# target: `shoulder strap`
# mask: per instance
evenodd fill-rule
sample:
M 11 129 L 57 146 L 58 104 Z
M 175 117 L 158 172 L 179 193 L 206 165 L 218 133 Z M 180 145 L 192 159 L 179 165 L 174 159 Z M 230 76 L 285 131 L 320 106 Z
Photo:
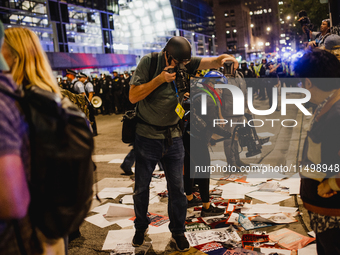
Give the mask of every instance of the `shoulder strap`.
M 152 52 L 151 55 L 151 62 L 149 72 L 149 81 L 151 81 L 156 71 L 158 59 L 158 53 L 156 52 Z

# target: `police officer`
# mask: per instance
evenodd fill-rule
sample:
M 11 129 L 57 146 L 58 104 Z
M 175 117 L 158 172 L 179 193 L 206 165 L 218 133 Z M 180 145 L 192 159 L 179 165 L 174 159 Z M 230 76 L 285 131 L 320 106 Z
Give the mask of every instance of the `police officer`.
M 111 99 L 112 91 L 112 79 L 107 74 L 103 73 L 102 76 L 102 78 L 100 82 L 100 85 L 102 93 L 100 95 L 102 99 L 103 103 L 103 107 L 104 109 L 103 114 L 111 114 L 112 112 L 112 97 Z
M 82 95 L 86 96 L 85 89 L 84 81 L 85 82 L 87 78 L 87 75 L 81 72 L 77 74 L 77 76 L 78 80 L 72 84 L 70 85 L 74 87 L 70 88 L 74 91 L 75 94 L 84 94 Z
M 75 83 L 78 81 L 76 77 L 77 75 L 77 74 L 74 70 L 68 69 L 66 69 L 66 76 L 68 80 L 69 84 L 69 90 L 73 93 L 75 93 L 73 89 Z
M 259 66 L 258 71 L 259 69 L 259 77 L 261 78 L 265 78 L 266 76 L 266 69 L 267 59 L 263 58 L 262 61 L 262 62 Z M 259 94 L 260 100 L 265 100 L 266 98 L 266 85 L 261 82 L 260 84 L 259 82 L 259 90 L 260 90 Z
M 62 80 L 61 85 L 63 89 L 70 90 L 70 82 L 69 82 L 67 77 L 63 77 Z

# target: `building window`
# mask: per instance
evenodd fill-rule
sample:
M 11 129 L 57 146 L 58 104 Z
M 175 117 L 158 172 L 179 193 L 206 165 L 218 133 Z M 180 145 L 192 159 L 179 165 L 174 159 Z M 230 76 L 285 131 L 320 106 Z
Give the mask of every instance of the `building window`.
M 226 38 L 228 38 L 226 39 L 231 38 L 231 34 L 230 31 L 226 31 Z
M 234 27 L 236 26 L 236 23 L 234 19 L 232 22 L 231 20 L 231 26 Z
M 228 22 L 226 22 L 226 28 L 229 28 L 230 27 L 230 23 Z
M 235 14 L 234 10 L 230 10 L 230 16 L 233 16 L 231 17 L 235 16 Z
M 227 11 L 225 11 L 224 16 L 227 17 L 229 16 L 229 12 Z

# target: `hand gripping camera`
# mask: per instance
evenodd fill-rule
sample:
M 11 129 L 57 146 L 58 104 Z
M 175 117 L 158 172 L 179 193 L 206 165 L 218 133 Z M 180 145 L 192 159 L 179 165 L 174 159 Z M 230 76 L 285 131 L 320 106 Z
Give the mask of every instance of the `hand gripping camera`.
M 167 70 L 170 73 L 176 73 L 176 84 L 179 92 L 189 90 L 190 78 L 187 72 L 185 65 L 189 63 L 191 58 L 191 46 L 189 42 L 186 38 L 179 36 L 173 36 L 167 43 L 164 49 L 168 60 L 168 64 L 171 65 L 171 61 L 174 60 L 177 64 L 176 68 L 171 68 Z

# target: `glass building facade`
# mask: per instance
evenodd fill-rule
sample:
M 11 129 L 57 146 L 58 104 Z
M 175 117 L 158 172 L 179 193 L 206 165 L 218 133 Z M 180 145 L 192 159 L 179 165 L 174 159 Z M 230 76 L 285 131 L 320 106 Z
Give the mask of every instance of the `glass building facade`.
M 162 50 L 168 39 L 175 35 L 185 36 L 193 45 L 193 55 L 214 55 L 214 18 L 211 8 L 202 0 L 197 1 L 189 0 L 59 0 L 30 0 L 26 1 L 12 0 L 1 0 L 0 5 L 0 18 L 3 22 L 5 27 L 23 26 L 28 27 L 38 35 L 45 51 L 49 53 L 100 54 L 110 54 L 137 55 L 137 60 L 147 53 Z

